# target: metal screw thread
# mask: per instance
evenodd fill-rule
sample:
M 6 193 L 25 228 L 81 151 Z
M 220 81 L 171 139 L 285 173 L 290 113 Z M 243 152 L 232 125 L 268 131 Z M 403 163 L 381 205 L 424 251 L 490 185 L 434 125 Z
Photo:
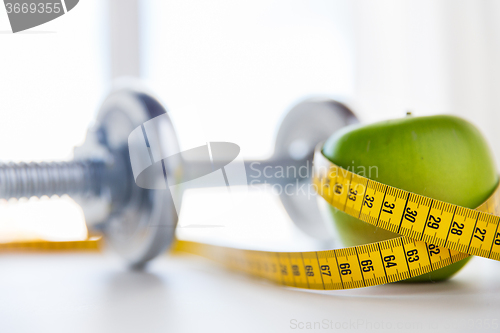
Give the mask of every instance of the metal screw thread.
M 0 164 L 0 199 L 40 197 L 46 195 L 50 197 L 54 195 L 60 196 L 64 194 L 85 196 L 93 193 L 97 194 L 99 192 L 100 176 L 103 163 L 90 160 L 86 161 L 59 162 L 43 163 L 16 163 Z

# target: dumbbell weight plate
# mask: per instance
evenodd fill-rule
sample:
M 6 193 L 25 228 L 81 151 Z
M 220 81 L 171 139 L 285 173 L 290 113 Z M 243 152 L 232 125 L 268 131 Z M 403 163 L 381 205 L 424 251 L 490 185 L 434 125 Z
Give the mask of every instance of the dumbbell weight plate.
M 102 197 L 113 197 L 113 200 L 108 199 L 109 207 L 104 221 L 90 223 L 90 228 L 99 229 L 105 234 L 105 241 L 133 267 L 139 268 L 168 248 L 173 239 L 178 217 L 173 202 L 172 195 L 169 190 L 152 190 L 142 188 L 136 185 L 133 177 L 129 155 L 128 138 L 131 132 L 149 120 L 161 115 L 161 121 L 154 121 L 157 133 L 162 133 L 168 136 L 167 150 L 171 151 L 171 155 L 180 152 L 174 129 L 169 117 L 165 116 L 166 111 L 147 89 L 135 80 L 128 79 L 118 81 L 103 103 L 98 113 L 95 127 L 87 135 L 96 137 L 86 141 L 96 143 L 94 151 L 104 148 L 114 161 L 112 169 L 104 176 L 118 180 L 106 182 L 114 185 L 109 188 L 107 193 L 103 193 Z M 92 207 L 83 202 L 84 213 L 91 215 Z M 75 157 L 86 158 L 85 154 L 79 154 L 75 149 Z M 171 166 L 170 170 L 178 170 L 182 165 Z M 165 181 L 162 174 L 157 176 L 159 181 Z
M 317 202 L 316 194 L 308 187 L 312 174 L 312 157 L 317 144 L 324 141 L 338 130 L 350 124 L 358 123 L 358 119 L 346 105 L 329 98 L 312 98 L 299 103 L 288 112 L 280 124 L 276 139 L 275 150 L 272 158 L 283 159 L 294 159 L 299 160 L 308 158 L 307 170 L 309 177 L 297 183 L 285 191 L 281 191 L 280 196 L 281 201 L 291 219 L 298 228 L 310 236 L 322 241 L 330 241 L 332 236 L 331 230 L 323 221 Z M 301 171 L 305 173 L 305 168 Z

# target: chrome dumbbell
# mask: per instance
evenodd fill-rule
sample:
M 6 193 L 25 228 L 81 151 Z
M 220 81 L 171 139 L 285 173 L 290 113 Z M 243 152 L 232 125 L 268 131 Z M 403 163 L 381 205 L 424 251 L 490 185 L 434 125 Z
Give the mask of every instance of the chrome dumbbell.
M 172 242 L 178 219 L 172 193 L 152 186 L 139 186 L 131 157 L 132 148 L 129 144 L 129 138 L 134 130 L 145 128 L 143 124 L 148 123 L 149 129 L 163 136 L 157 142 L 166 158 L 161 171 L 166 178 L 177 184 L 207 172 L 207 160 L 187 159 L 180 154 L 181 158 L 168 158 L 180 152 L 174 128 L 165 109 L 151 93 L 136 81 L 129 81 L 115 86 L 103 103 L 98 113 L 95 125 L 88 131 L 85 143 L 74 151 L 74 160 L 69 162 L 2 164 L 0 168 L 0 198 L 5 199 L 48 195 L 46 196 L 69 194 L 83 209 L 89 230 L 103 232 L 109 244 L 133 267 L 140 267 L 164 251 Z M 245 185 L 250 182 L 299 186 L 301 182 L 308 181 L 309 173 L 277 178 L 266 177 L 265 170 L 279 166 L 299 169 L 302 165 L 310 169 L 315 146 L 341 127 L 357 121 L 356 117 L 345 105 L 330 99 L 308 99 L 290 110 L 280 124 L 273 156 L 268 160 L 244 162 L 245 170 L 253 177 L 232 185 Z M 310 224 L 311 219 L 321 220 L 316 201 L 307 196 L 282 192 L 280 198 L 290 217 L 299 228 L 316 238 L 323 239 L 325 234 L 321 224 Z M 206 182 L 205 186 L 221 186 Z

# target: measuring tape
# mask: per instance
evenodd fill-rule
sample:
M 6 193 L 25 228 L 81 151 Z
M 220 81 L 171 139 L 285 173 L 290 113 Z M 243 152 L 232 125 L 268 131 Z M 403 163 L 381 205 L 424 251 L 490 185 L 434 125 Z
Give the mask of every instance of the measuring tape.
M 472 255 L 500 260 L 500 234 L 499 230 L 500 210 L 500 185 L 486 201 L 474 210 L 436 200 L 374 181 L 339 167 L 326 158 L 319 148 L 315 150 L 313 183 L 319 195 L 336 208 L 367 223 L 401 235 L 400 237 L 365 245 L 333 250 L 305 252 L 271 252 L 236 249 L 186 241 L 178 241 L 174 249 L 207 257 L 231 268 L 287 286 L 300 288 L 325 290 L 359 288 L 399 281 L 424 274 L 449 265 Z
M 102 236 L 91 236 L 84 240 L 72 241 L 50 241 L 39 239 L 7 242 L 5 243 L 0 243 L 0 251 L 3 252 L 35 251 L 85 251 L 100 251 L 102 248 Z
M 326 158 L 318 147 L 315 152 L 313 182 L 319 195 L 336 208 L 367 223 L 401 235 L 400 237 L 365 245 L 333 250 L 304 252 L 270 252 L 238 249 L 180 240 L 175 243 L 174 251 L 186 252 L 203 256 L 237 270 L 287 286 L 300 288 L 326 290 L 357 288 L 399 281 L 424 274 L 449 265 L 472 255 L 500 260 L 500 184 L 486 201 L 474 210 L 436 200 L 377 182 L 339 167 Z M 36 241 L 0 244 L 0 250 L 38 249 L 55 250 L 99 250 L 101 246 L 101 237 L 92 237 L 85 241 L 59 242 Z

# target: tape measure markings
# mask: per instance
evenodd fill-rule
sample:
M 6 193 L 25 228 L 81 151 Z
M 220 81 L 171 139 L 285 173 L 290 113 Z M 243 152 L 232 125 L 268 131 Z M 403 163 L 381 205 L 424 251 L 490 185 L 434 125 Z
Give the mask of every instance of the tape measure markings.
M 394 282 L 427 273 L 459 261 L 471 255 L 475 255 L 500 260 L 500 235 L 498 231 L 500 217 L 491 214 L 499 215 L 500 185 L 487 201 L 474 210 L 426 197 L 374 181 L 339 167 L 330 161 L 317 149 L 315 153 L 313 181 L 316 186 L 317 192 L 331 205 L 358 219 L 376 226 L 403 235 L 395 238 L 370 244 L 334 250 L 303 252 L 271 252 L 236 249 L 186 241 L 177 241 L 176 250 L 200 255 L 225 264 L 231 268 L 290 287 L 331 290 L 356 288 Z
M 488 258 L 497 258 L 500 254 L 500 234 L 498 234 L 499 217 L 487 214 L 491 211 L 481 212 L 477 210 L 487 210 L 491 207 L 489 203 L 490 199 L 476 210 L 461 207 L 389 186 L 366 178 L 339 167 L 327 160 L 322 153 L 317 151 L 315 155 L 315 171 L 321 168 L 328 170 L 327 175 L 316 172 L 314 176 L 314 182 L 318 187 L 318 193 L 333 206 L 346 213 L 363 221 L 390 231 L 395 232 L 413 239 L 449 248 L 461 252 Z M 393 193 L 400 193 L 391 200 L 385 199 Z M 407 197 L 403 207 L 401 197 Z
M 392 232 L 399 232 L 402 236 L 379 242 L 335 250 L 300 252 L 277 252 L 246 250 L 185 241 L 177 241 L 174 251 L 188 252 L 204 256 L 234 269 L 286 286 L 309 289 L 349 289 L 395 282 L 430 272 L 461 260 L 470 255 L 477 255 L 500 261 L 500 246 L 499 219 L 500 185 L 487 201 L 474 210 L 447 203 L 416 194 L 371 180 L 339 167 L 328 161 L 318 149 L 315 153 L 313 183 L 317 188 L 318 194 L 333 206 L 363 221 Z M 50 242 L 40 241 L 0 244 L 0 249 L 40 248 L 53 249 L 100 249 L 100 239 L 92 238 L 82 242 Z
M 201 255 L 218 262 L 225 264 L 232 269 L 242 271 L 248 274 L 266 279 L 285 286 L 309 289 L 349 289 L 388 283 L 398 281 L 426 273 L 466 258 L 466 254 L 403 237 L 398 237 L 393 239 L 355 247 L 323 251 L 301 252 L 271 252 L 235 249 L 185 241 L 177 241 L 176 251 L 188 252 Z

